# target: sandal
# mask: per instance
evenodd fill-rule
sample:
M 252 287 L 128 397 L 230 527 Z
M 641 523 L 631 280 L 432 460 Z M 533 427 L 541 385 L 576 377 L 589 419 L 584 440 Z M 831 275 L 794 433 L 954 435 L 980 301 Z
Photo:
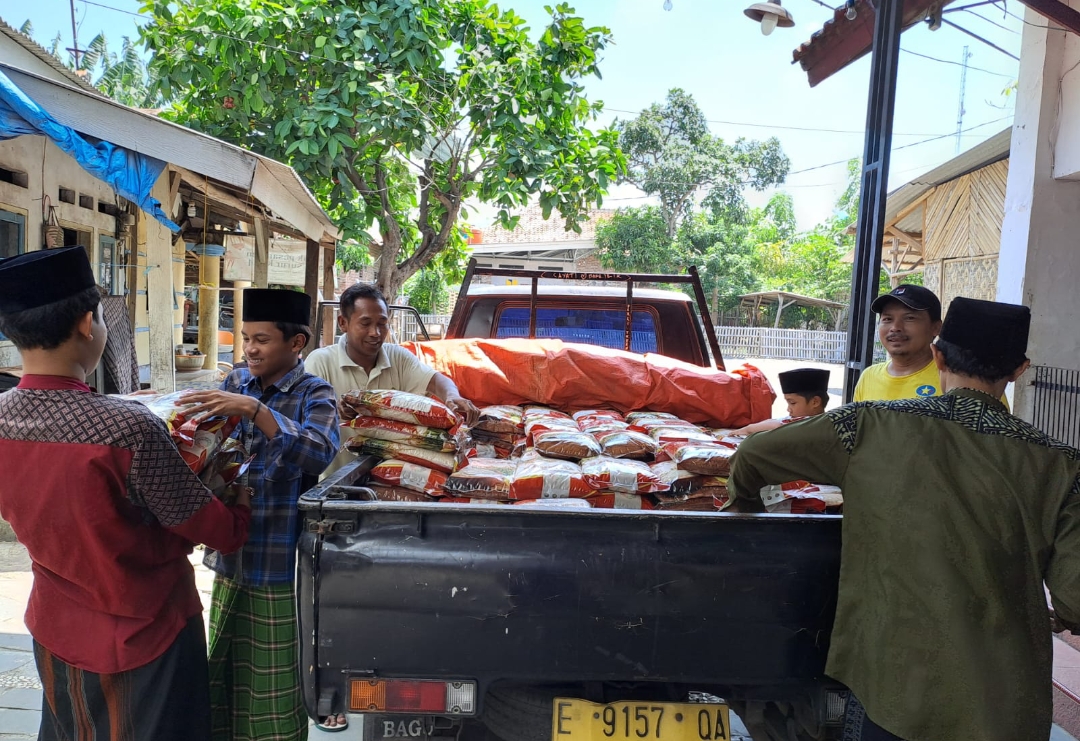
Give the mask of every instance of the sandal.
M 316 724 L 316 727 L 323 732 L 331 733 L 345 731 L 349 725 L 348 717 L 343 714 L 329 716 Z M 331 726 L 326 724 L 331 720 L 337 719 L 339 718 L 344 721 Z

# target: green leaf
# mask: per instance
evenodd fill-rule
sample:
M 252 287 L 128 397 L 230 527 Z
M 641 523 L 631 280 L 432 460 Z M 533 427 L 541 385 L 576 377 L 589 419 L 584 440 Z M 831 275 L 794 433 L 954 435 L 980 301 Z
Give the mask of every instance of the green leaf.
M 315 49 L 322 49 L 326 45 L 327 41 L 327 37 L 321 35 L 316 37 L 315 42 Z

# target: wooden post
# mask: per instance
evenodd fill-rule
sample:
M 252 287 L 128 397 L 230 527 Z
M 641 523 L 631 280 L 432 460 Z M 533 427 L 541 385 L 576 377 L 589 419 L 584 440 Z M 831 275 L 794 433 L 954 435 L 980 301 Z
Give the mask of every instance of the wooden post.
M 200 245 L 200 274 L 198 344 L 199 349 L 205 356 L 203 369 L 213 369 L 217 368 L 219 346 L 218 341 L 220 302 L 219 290 L 220 286 L 221 258 L 216 256 L 208 256 L 204 253 L 214 245 Z
M 254 222 L 255 240 L 255 253 L 253 282 L 255 287 L 262 288 L 268 288 L 269 251 L 269 229 L 265 220 L 256 218 Z
M 335 277 L 336 247 L 326 247 L 323 251 L 323 283 L 322 300 L 327 301 L 333 301 L 336 296 L 334 281 Z M 321 346 L 329 346 L 334 342 L 335 328 L 332 308 L 329 307 L 323 310 L 322 318 L 323 322 Z
M 312 298 L 311 311 L 309 315 L 309 327 L 314 328 L 316 322 L 319 300 L 318 284 L 319 280 L 319 258 L 321 251 L 321 245 L 315 240 L 307 239 L 306 243 L 304 291 Z M 304 352 L 305 357 L 319 344 L 312 338 Z
M 178 346 L 183 343 L 184 326 L 186 321 L 185 302 L 186 267 L 185 260 L 185 245 L 182 239 L 177 236 L 173 246 L 172 260 L 173 280 L 173 343 Z
M 147 302 L 149 337 L 150 387 L 159 392 L 170 393 L 175 390 L 175 371 L 173 261 L 172 233 L 156 219 L 148 218 L 144 220 L 147 270 Z M 169 178 L 163 176 L 154 187 L 151 193 L 160 200 L 167 199 L 169 191 Z
M 233 282 L 234 287 L 233 306 L 233 363 L 234 367 L 243 359 L 243 339 L 241 330 L 244 307 L 244 289 L 251 287 L 251 281 L 238 281 Z

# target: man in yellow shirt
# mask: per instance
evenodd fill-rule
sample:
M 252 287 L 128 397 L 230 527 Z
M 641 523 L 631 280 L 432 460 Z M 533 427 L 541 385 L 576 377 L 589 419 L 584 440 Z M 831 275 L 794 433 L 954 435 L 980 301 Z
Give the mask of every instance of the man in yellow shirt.
M 941 303 L 937 296 L 926 287 L 902 284 L 889 293 L 878 297 L 870 308 L 879 315 L 878 335 L 890 358 L 887 362 L 874 365 L 862 372 L 854 392 L 854 401 L 897 400 L 909 398 L 938 396 L 942 393 L 938 370 L 934 362 L 931 344 L 941 329 Z

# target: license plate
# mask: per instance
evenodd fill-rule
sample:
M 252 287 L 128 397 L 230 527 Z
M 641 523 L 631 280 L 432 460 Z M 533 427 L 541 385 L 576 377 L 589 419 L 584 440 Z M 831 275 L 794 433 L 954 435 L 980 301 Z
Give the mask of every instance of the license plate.
M 599 704 L 577 699 L 555 698 L 553 705 L 552 741 L 730 741 L 729 708 L 723 704 L 693 704 L 630 702 Z

